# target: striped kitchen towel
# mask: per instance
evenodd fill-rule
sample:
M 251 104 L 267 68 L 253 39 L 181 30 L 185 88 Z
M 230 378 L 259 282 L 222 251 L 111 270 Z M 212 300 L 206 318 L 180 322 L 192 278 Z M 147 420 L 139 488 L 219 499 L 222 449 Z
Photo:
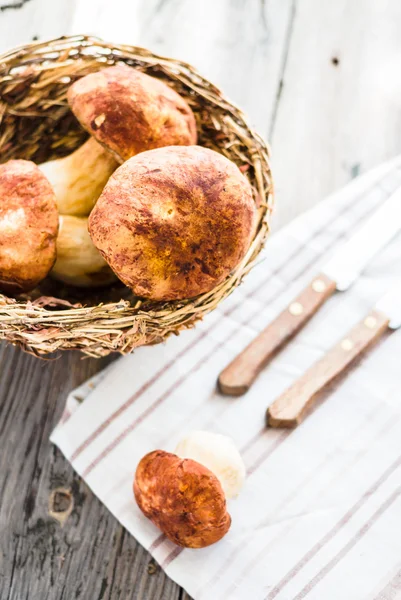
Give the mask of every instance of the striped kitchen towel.
M 63 418 L 51 438 L 94 492 L 124 526 L 151 553 L 167 574 L 197 600 L 249 599 L 382 600 L 401 597 L 401 329 L 388 336 L 334 390 L 296 431 L 266 430 L 264 422 L 265 408 L 349 329 L 401 275 L 401 236 L 395 239 L 377 256 L 350 290 L 333 296 L 320 312 L 262 374 L 246 396 L 234 399 L 221 396 L 215 388 L 218 373 L 274 318 L 319 269 L 320 264 L 401 184 L 401 157 L 357 179 L 270 238 L 258 264 L 232 296 L 193 330 L 186 331 L 162 345 L 142 348 L 119 360 L 70 395 Z M 233 525 L 227 535 L 215 545 L 199 550 L 181 549 L 169 541 L 141 513 L 133 500 L 132 485 L 136 464 L 145 453 L 158 448 L 173 451 L 179 439 L 193 429 L 210 430 L 231 436 L 243 455 L 248 475 L 240 497 L 227 502 Z

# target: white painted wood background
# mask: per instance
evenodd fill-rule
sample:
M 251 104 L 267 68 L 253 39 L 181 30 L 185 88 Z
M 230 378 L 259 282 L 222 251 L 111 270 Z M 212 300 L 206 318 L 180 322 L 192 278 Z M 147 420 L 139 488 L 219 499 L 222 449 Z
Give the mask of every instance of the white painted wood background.
M 192 63 L 246 111 L 259 132 L 271 142 L 277 194 L 275 228 L 281 226 L 357 174 L 401 152 L 401 0 L 0 0 L 0 52 L 38 38 L 42 40 L 73 33 L 91 33 L 108 40 L 145 46 L 158 53 L 173 56 Z M 13 447 L 13 438 L 7 438 L 8 447 L 18 458 L 26 436 L 28 446 L 40 448 L 30 463 L 29 450 L 24 454 L 25 476 L 37 486 L 36 509 L 26 518 L 17 498 L 7 513 L 11 539 L 18 539 L 7 596 L 7 600 L 72 598 L 82 583 L 92 590 L 90 598 L 132 598 L 136 600 L 183 599 L 186 595 L 160 572 L 149 578 L 147 572 L 148 556 L 131 540 L 125 540 L 122 529 L 81 483 L 75 480 L 70 468 L 60 456 L 52 456 L 48 446 L 48 433 L 57 419 L 67 391 L 103 365 L 66 356 L 59 361 L 39 368 L 33 358 L 0 345 L 1 392 L 7 411 L 15 410 L 13 428 L 21 427 L 19 443 Z M 48 491 L 53 487 L 54 474 L 63 472 L 63 486 L 74 482 L 82 491 L 81 519 L 64 526 L 65 538 L 56 530 L 36 570 L 24 562 L 43 541 L 41 531 L 34 529 L 46 512 Z M 88 534 L 86 517 L 89 513 L 95 518 L 97 542 L 84 552 L 82 539 L 77 548 L 70 552 L 70 540 Z M 42 381 L 60 381 L 60 390 L 47 396 Z M 33 415 L 19 423 L 18 415 L 24 413 L 24 406 L 32 406 Z M 37 586 L 34 595 L 23 592 L 28 582 Z M 61 552 L 65 560 L 63 573 L 56 570 Z M 23 371 L 29 384 L 23 388 L 24 378 L 8 374 Z M 45 578 L 53 569 L 58 573 L 51 584 Z M 109 565 L 101 567 L 106 551 Z M 13 399 L 8 399 L 7 385 L 12 391 Z M 134 568 L 129 552 L 135 556 Z

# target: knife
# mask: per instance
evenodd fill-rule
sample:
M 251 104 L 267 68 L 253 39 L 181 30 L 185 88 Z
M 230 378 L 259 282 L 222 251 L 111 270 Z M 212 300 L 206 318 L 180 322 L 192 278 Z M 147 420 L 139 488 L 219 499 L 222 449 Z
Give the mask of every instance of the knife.
M 332 381 L 345 373 L 348 367 L 360 357 L 362 353 L 375 344 L 387 330 L 394 330 L 401 327 L 401 280 L 383 297 L 362 321 L 358 324 L 318 361 L 313 365 L 267 409 L 266 418 L 267 424 L 272 427 L 278 427 L 293 428 L 301 422 L 318 397 Z
M 244 394 L 250 387 L 260 372 L 284 345 L 294 337 L 336 290 L 343 291 L 348 289 L 376 253 L 390 241 L 401 228 L 401 188 L 398 188 L 352 237 L 341 246 L 302 292 L 221 372 L 218 381 L 219 388 L 223 394 L 237 396 Z

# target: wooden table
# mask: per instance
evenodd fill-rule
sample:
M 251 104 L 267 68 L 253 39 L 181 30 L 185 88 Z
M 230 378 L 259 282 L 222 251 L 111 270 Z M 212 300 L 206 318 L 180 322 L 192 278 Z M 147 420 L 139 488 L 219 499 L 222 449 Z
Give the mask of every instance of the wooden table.
M 194 64 L 248 112 L 259 132 L 272 142 L 277 195 L 276 229 L 361 172 L 401 152 L 401 2 L 396 0 L 144 0 L 0 0 L 0 51 L 37 38 L 44 39 L 68 33 L 93 33 L 108 39 L 146 46 L 157 52 L 181 58 Z M 162 573 L 146 553 L 101 504 L 47 439 L 61 414 L 67 392 L 105 365 L 108 361 L 82 360 L 78 354 L 68 354 L 46 363 L 3 344 L 0 348 L 0 600 L 37 600 L 176 599 L 189 597 Z M 73 510 L 62 526 L 51 512 L 68 509 L 72 498 Z M 67 493 L 51 494 L 60 488 Z

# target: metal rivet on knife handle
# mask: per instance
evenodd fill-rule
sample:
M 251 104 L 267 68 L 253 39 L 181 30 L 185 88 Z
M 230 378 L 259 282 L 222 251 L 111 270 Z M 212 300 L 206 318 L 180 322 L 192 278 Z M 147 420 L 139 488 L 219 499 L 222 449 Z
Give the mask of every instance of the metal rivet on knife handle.
M 341 343 L 341 347 L 344 351 L 348 351 L 352 350 L 354 346 L 354 342 L 350 339 L 349 338 L 345 338 Z
M 376 326 L 377 322 L 376 318 L 372 316 L 368 316 L 365 320 L 364 322 L 365 326 L 371 329 L 372 329 Z
M 323 293 L 326 290 L 327 286 L 325 282 L 323 279 L 317 278 L 312 283 L 312 288 L 315 292 L 319 293 Z
M 299 316 L 304 312 L 304 308 L 301 303 L 297 302 L 295 302 L 290 305 L 288 311 L 289 309 L 290 314 L 294 316 Z
M 292 428 L 298 425 L 304 418 L 320 395 L 327 387 L 331 383 L 340 376 L 345 374 L 352 363 L 381 337 L 388 328 L 389 318 L 381 312 L 374 310 L 362 321 L 355 327 L 321 359 L 309 369 L 268 408 L 266 415 L 267 424 L 272 427 L 281 427 Z
M 250 387 L 260 372 L 286 343 L 290 341 L 296 334 L 310 319 L 324 303 L 335 291 L 336 283 L 323 274 L 319 274 L 313 280 L 287 307 L 271 324 L 267 327 L 221 372 L 218 382 L 220 391 L 224 394 L 236 396 L 244 394 Z

